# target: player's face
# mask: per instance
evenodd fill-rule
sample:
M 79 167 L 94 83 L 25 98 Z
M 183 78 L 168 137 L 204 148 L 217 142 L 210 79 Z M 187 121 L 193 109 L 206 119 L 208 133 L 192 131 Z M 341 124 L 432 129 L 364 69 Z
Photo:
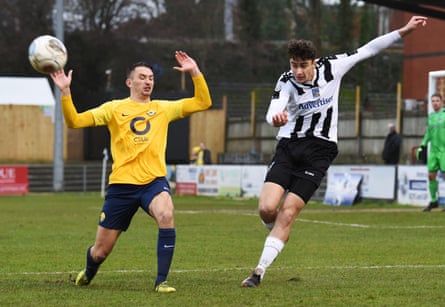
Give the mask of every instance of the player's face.
M 304 83 L 312 80 L 314 76 L 315 64 L 315 60 L 311 60 L 307 59 L 306 60 L 299 58 L 291 58 L 290 61 L 290 66 L 294 76 L 299 83 Z
M 127 80 L 127 85 L 130 89 L 132 95 L 135 95 L 141 99 L 146 99 L 150 97 L 153 90 L 154 84 L 154 75 L 151 69 L 147 67 L 143 66 L 138 66 L 140 67 L 136 67 Z
M 443 103 L 439 96 L 433 96 L 431 99 L 432 106 L 434 111 L 437 112 L 441 109 L 443 108 Z

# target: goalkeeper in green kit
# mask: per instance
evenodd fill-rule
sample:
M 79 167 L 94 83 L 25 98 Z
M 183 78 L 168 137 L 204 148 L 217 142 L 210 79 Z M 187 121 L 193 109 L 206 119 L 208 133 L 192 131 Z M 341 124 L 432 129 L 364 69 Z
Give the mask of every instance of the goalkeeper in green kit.
M 428 212 L 432 209 L 438 207 L 438 188 L 437 173 L 440 169 L 442 175 L 445 175 L 445 112 L 443 102 L 442 95 L 438 93 L 434 93 L 431 97 L 431 104 L 434 111 L 433 113 L 429 114 L 427 122 L 427 130 L 425 134 L 421 145 L 416 153 L 417 160 L 421 155 L 425 154 L 429 142 L 430 146 L 427 157 L 427 163 L 429 187 L 429 191 L 431 200 L 428 206 L 423 209 L 424 212 Z

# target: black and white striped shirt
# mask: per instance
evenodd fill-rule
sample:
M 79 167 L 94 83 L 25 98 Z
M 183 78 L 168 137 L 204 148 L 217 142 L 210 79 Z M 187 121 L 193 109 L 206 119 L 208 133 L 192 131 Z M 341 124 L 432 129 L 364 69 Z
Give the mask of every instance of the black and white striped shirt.
M 288 121 L 286 125 L 280 127 L 277 135 L 277 139 L 294 137 L 298 138 L 311 137 L 315 137 L 334 142 L 336 143 L 338 139 L 337 133 L 338 111 L 338 100 L 341 82 L 343 77 L 355 64 L 376 54 L 382 50 L 388 47 L 401 38 L 397 30 L 378 37 L 356 50 L 352 52 L 326 57 L 320 58 L 316 60 L 316 69 L 313 80 L 308 84 L 302 84 L 297 82 L 291 70 L 282 74 L 276 84 L 266 117 L 267 123 L 272 124 L 272 118 L 274 115 L 287 110 L 288 114 Z

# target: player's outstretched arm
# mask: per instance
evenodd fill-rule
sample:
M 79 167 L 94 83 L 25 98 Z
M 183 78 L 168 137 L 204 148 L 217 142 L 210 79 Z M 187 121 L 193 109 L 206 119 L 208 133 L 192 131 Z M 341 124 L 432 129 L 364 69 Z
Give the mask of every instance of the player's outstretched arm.
M 198 66 L 194 59 L 189 56 L 186 52 L 182 51 L 176 51 L 175 53 L 175 57 L 179 65 L 180 66 L 174 66 L 173 69 L 183 72 L 189 72 L 191 76 L 191 77 L 195 77 L 201 74 L 201 71 L 200 71 Z
M 55 72 L 50 75 L 55 84 L 61 92 L 61 98 L 62 110 L 65 120 L 67 127 L 72 128 L 78 128 L 89 127 L 94 126 L 95 122 L 92 113 L 88 111 L 82 113 L 78 113 L 73 103 L 71 96 L 70 86 L 72 79 L 72 70 L 69 70 L 68 74 L 65 74 L 64 70 L 62 69 Z
M 188 72 L 193 79 L 194 87 L 194 96 L 190 98 L 184 100 L 183 116 L 187 116 L 195 112 L 205 110 L 211 107 L 212 103 L 209 90 L 206 81 L 197 64 L 194 59 L 182 51 L 175 51 L 175 57 L 179 65 L 172 68 L 181 72 Z
M 409 33 L 421 26 L 425 26 L 427 18 L 422 16 L 413 16 L 406 25 L 397 30 L 395 30 L 380 36 L 372 40 L 363 46 L 358 49 L 359 52 L 354 56 L 359 60 L 363 60 L 370 57 L 375 55 L 385 49 L 398 40 Z
M 421 26 L 426 26 L 427 22 L 427 18 L 422 16 L 413 16 L 406 25 L 399 29 L 398 31 L 401 36 L 402 37 L 408 34 L 414 30 Z

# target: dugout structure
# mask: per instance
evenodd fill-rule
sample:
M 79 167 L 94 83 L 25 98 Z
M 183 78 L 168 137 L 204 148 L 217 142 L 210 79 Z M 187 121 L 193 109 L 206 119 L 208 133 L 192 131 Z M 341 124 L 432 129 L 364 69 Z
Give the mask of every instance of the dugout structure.
M 4 163 L 13 162 L 49 162 L 53 160 L 54 144 L 54 113 L 55 99 L 47 78 L 37 77 L 0 77 L 0 161 Z M 66 145 L 64 144 L 64 152 L 66 152 Z

